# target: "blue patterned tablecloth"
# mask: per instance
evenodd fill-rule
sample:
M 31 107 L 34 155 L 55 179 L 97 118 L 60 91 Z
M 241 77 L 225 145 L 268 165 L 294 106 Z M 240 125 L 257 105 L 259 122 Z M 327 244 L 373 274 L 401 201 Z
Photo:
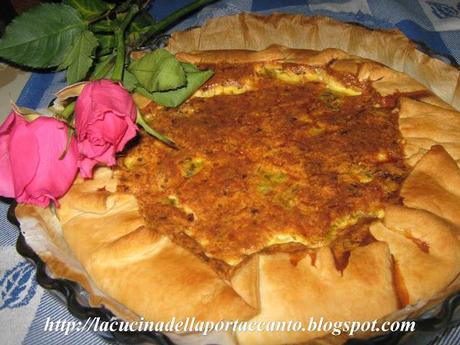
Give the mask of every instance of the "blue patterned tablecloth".
M 245 11 L 268 13 L 275 11 L 330 16 L 340 20 L 356 22 L 375 28 L 399 28 L 410 38 L 425 45 L 438 54 L 451 56 L 456 62 L 460 64 L 460 1 L 453 0 L 311 0 L 222 0 L 201 10 L 171 30 L 180 30 L 192 26 L 199 25 L 211 17 L 233 14 Z M 104 340 L 91 332 L 73 333 L 66 335 L 62 332 L 44 332 L 44 326 L 47 318 L 72 320 L 73 318 L 67 311 L 65 306 L 52 295 L 36 284 L 34 267 L 17 254 L 14 246 L 19 232 L 6 219 L 7 204 L 0 201 L 0 344 L 44 344 L 48 345 L 61 344 L 105 344 Z M 36 74 L 32 75 L 25 87 L 18 101 L 20 105 L 35 108 L 45 107 L 53 98 L 53 93 L 64 85 L 63 75 L 59 73 L 53 74 Z M 191 1 L 187 0 L 155 0 L 151 12 L 158 19 Z M 437 345 L 460 344 L 460 328 L 446 329 L 436 342 Z

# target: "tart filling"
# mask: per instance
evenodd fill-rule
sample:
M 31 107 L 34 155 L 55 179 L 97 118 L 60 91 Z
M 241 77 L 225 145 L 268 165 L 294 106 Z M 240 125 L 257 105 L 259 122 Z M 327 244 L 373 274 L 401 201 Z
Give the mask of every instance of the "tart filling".
M 215 75 L 189 100 L 177 109 L 168 109 L 151 103 L 142 110 L 153 126 L 176 142 L 180 150 L 173 150 L 146 136 L 122 158 L 124 164 L 119 164 L 120 189 L 136 194 L 146 224 L 208 260 L 218 271 L 225 272 L 242 262 L 249 255 L 272 248 L 283 250 L 305 250 L 327 246 L 333 247 L 338 267 L 345 265 L 347 253 L 355 247 L 373 240 L 367 228 L 371 221 L 383 217 L 384 205 L 400 203 L 399 188 L 408 171 L 403 159 L 402 138 L 398 128 L 398 99 L 389 102 L 368 84 L 351 75 L 322 68 L 290 63 L 254 63 L 250 64 L 223 64 L 202 66 L 215 69 Z

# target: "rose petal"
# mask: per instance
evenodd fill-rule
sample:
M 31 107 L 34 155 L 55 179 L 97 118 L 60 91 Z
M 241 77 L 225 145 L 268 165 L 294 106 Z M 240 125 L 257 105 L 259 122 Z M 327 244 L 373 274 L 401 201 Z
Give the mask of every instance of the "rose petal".
M 125 133 L 117 145 L 116 150 L 118 152 L 122 151 L 127 143 L 128 142 L 136 136 L 138 131 L 138 127 L 132 122 L 128 120 L 128 127 Z
M 108 143 L 102 142 L 104 143 L 97 143 L 90 137 L 88 137 L 83 140 L 78 142 L 78 148 L 81 155 L 92 159 L 98 159 L 96 158 L 102 155 L 109 149 L 111 145 Z
M 58 207 L 58 203 L 57 201 L 53 196 L 49 195 L 44 195 L 32 196 L 27 193 L 27 191 L 23 191 L 25 192 L 16 198 L 17 203 L 23 203 L 32 204 L 43 207 L 47 207 L 49 205 L 50 201 L 53 201 Z
M 92 178 L 92 170 L 96 164 L 101 163 L 107 166 L 112 166 L 116 164 L 115 154 L 115 150 L 113 146 L 107 145 L 105 152 L 99 152 L 98 155 L 88 155 L 80 154 L 78 165 L 80 169 L 80 175 L 84 178 Z M 86 141 L 82 143 L 78 143 L 79 147 L 83 147 L 84 152 L 90 152 L 95 148 Z M 81 148 L 79 152 L 82 152 Z M 85 147 L 85 143 L 87 144 Z
M 106 122 L 99 121 L 93 124 L 94 128 L 97 128 L 101 134 L 104 141 L 109 143 L 113 145 L 116 145 L 124 134 L 128 126 L 126 120 L 131 120 L 119 116 L 111 111 L 107 111 L 105 114 Z
M 29 124 L 29 130 L 36 138 L 38 143 L 39 149 L 40 160 L 36 174 L 34 178 L 26 188 L 30 195 L 35 198 L 43 195 L 47 195 L 53 198 L 57 198 L 65 194 L 70 187 L 77 173 L 77 162 L 78 152 L 75 139 L 73 137 L 64 158 L 60 159 L 66 147 L 68 136 L 68 131 L 66 126 L 61 122 L 53 118 L 41 117 Z
M 97 162 L 96 160 L 85 157 L 81 157 L 78 162 L 78 166 L 80 170 L 80 176 L 84 178 L 92 178 L 93 174 L 93 169 Z
M 88 126 L 104 117 L 105 112 L 109 110 L 118 116 L 131 118 L 134 121 L 136 117 L 136 109 L 131 94 L 118 84 L 107 80 L 100 80 L 89 83 L 85 86 L 77 100 L 75 109 L 76 117 L 76 121 L 75 125 L 79 133 Z
M 80 173 L 83 178 L 91 177 L 94 166 L 99 163 L 111 166 L 116 163 L 115 153 L 123 149 L 127 142 L 135 136 L 137 131 L 137 127 L 134 123 L 137 113 L 134 102 L 130 94 L 119 84 L 106 80 L 100 80 L 86 84 L 79 96 L 76 103 L 75 112 L 76 118 L 75 125 L 77 133 L 78 148 L 80 153 L 79 161 Z
M 17 197 L 23 194 L 26 187 L 32 180 L 36 174 L 40 160 L 38 143 L 36 138 L 31 132 L 28 127 L 28 123 L 19 123 L 11 128 L 8 150 L 13 182 L 14 184 L 14 195 Z
M 14 190 L 14 183 L 12 174 L 8 148 L 9 139 L 9 135 L 0 135 L 0 195 L 6 197 L 15 197 Z
M 11 167 L 9 155 L 9 150 L 10 132 L 12 128 L 15 123 L 25 123 L 25 120 L 14 112 L 12 111 L 7 117 L 3 123 L 0 127 L 0 195 L 6 197 L 15 197 L 14 184 Z
M 0 135 L 7 134 L 11 131 L 12 126 L 15 124 L 24 124 L 27 122 L 24 118 L 13 111 L 12 110 L 0 127 Z

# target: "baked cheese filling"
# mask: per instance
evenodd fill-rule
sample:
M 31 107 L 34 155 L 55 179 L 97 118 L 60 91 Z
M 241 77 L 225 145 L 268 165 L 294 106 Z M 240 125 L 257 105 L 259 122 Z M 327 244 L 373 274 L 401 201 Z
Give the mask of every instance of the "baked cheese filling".
M 212 263 L 219 270 L 229 270 L 252 254 L 266 250 L 313 249 L 324 246 L 333 246 L 339 264 L 353 247 L 371 240 L 367 228 L 370 222 L 382 216 L 386 203 L 399 203 L 399 188 L 407 173 L 403 158 L 397 108 L 388 105 L 370 85 L 358 82 L 354 76 L 309 66 L 290 64 L 253 64 L 229 65 L 203 66 L 214 69 L 216 74 L 190 99 L 178 108 L 170 109 L 151 104 L 142 110 L 154 128 L 173 139 L 180 149 L 174 150 L 143 134 L 138 144 L 131 148 L 119 165 L 120 187 L 136 195 L 147 224 L 152 230 L 163 233 Z

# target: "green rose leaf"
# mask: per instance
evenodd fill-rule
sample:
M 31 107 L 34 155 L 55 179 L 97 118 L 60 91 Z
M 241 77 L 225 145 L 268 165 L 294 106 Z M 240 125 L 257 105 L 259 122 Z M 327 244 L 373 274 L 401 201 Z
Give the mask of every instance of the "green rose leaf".
M 97 55 L 99 56 L 103 56 L 111 53 L 113 50 L 115 46 L 115 39 L 113 34 L 96 34 L 96 37 L 99 43 L 99 45 L 97 51 Z
M 136 123 L 142 127 L 149 134 L 163 142 L 167 145 L 174 148 L 177 148 L 176 144 L 172 140 L 153 129 L 143 118 L 139 111 L 138 110 L 136 121 Z
M 200 72 L 200 71 L 194 64 L 183 62 L 181 62 L 181 65 L 185 72 L 187 73 L 191 73 Z
M 85 78 L 93 63 L 93 55 L 98 43 L 97 39 L 92 32 L 86 30 L 81 32 L 76 36 L 63 61 L 59 68 L 63 69 L 67 68 L 67 81 L 70 85 Z
M 174 90 L 162 92 L 151 92 L 141 87 L 137 87 L 135 91 L 153 100 L 157 103 L 169 107 L 176 107 L 183 103 L 187 99 L 202 85 L 213 75 L 213 70 L 206 70 L 202 71 L 192 64 L 186 63 L 180 63 L 186 73 L 186 78 L 187 82 L 185 86 Z
M 130 45 L 135 46 L 137 42 L 139 42 L 142 38 L 144 33 L 148 31 L 149 27 L 156 22 L 149 12 L 143 10 L 138 13 L 134 19 L 130 24 L 127 29 L 126 42 Z
M 92 71 L 90 76 L 90 80 L 95 80 L 104 79 L 108 77 L 113 69 L 115 62 L 115 54 L 111 54 L 99 58 L 97 62 L 93 65 Z
M 187 81 L 186 76 L 181 64 L 174 56 L 174 55 L 163 49 L 158 49 L 149 53 L 148 53 L 138 60 L 133 61 L 129 66 L 128 70 L 135 75 L 141 86 L 149 92 L 160 91 L 166 91 L 176 89 L 185 85 Z
M 147 27 L 148 27 L 156 22 L 149 12 L 143 10 L 138 13 L 134 19 L 130 24 L 128 27 L 128 33 L 134 32 L 138 32 Z
M 99 16 L 106 12 L 115 6 L 100 0 L 64 0 L 63 3 L 71 6 L 78 10 L 85 19 L 91 19 Z
M 93 32 L 100 33 L 98 32 L 109 33 L 113 33 L 115 25 L 114 22 L 108 19 L 102 19 L 94 23 L 90 24 L 90 28 Z
M 47 68 L 56 66 L 62 63 L 68 47 L 71 45 L 75 37 L 81 32 L 86 29 L 86 25 L 82 19 L 80 14 L 73 8 L 67 5 L 50 3 L 37 6 L 17 17 L 6 29 L 3 37 L 0 41 L 0 57 L 20 65 L 36 68 Z
M 131 92 L 135 90 L 135 89 L 138 85 L 138 82 L 135 76 L 135 75 L 128 71 L 125 71 L 123 75 L 122 85 L 129 91 Z

